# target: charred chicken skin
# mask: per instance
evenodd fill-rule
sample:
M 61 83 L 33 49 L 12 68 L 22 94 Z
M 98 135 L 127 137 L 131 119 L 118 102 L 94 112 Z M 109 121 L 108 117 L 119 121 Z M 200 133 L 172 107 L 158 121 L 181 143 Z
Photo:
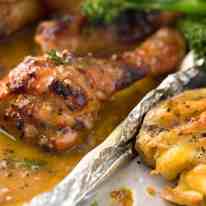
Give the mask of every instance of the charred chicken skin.
M 43 12 L 43 9 L 41 5 L 39 0 L 2 0 L 4 1 L 0 1 L 0 11 L 1 9 L 0 16 L 0 37 L 2 37 L 11 34 L 11 33 L 16 31 L 26 24 L 31 22 L 35 20 L 41 16 Z
M 169 180 L 175 180 L 180 174 L 180 179 L 176 188 L 167 187 L 162 193 L 162 196 L 169 201 L 182 205 L 193 206 L 202 206 L 205 202 L 206 191 L 205 187 L 206 181 L 206 141 L 205 137 L 206 133 L 206 89 L 199 89 L 197 90 L 187 91 L 168 100 L 164 101 L 148 112 L 145 118 L 141 129 L 137 138 L 136 148 L 141 154 L 146 163 L 155 168 L 154 173 L 160 174 Z
M 43 51 L 48 51 L 54 49 L 62 50 L 66 49 L 77 54 L 84 55 L 90 52 L 101 55 L 105 55 L 109 52 L 110 54 L 120 50 L 122 51 L 128 48 L 128 46 L 141 41 L 161 27 L 173 23 L 178 16 L 179 15 L 175 13 L 161 12 L 163 13 L 155 12 L 129 12 L 122 15 L 117 21 L 110 25 L 103 25 L 100 23 L 95 25 L 89 22 L 86 17 L 80 16 L 65 16 L 60 19 L 47 21 L 44 22 L 39 25 L 35 39 L 36 41 L 41 47 Z M 109 48 L 105 51 L 105 48 Z
M 93 57 L 88 56 L 84 58 L 76 57 L 66 51 L 59 53 L 54 53 L 38 57 L 28 57 L 8 74 L 5 78 L 0 81 L 0 103 L 1 107 L 0 111 L 1 127 L 11 133 L 19 134 L 24 141 L 45 147 L 55 151 L 63 151 L 81 144 L 84 139 L 84 131 L 92 128 L 97 116 L 103 102 L 107 100 L 116 92 L 130 85 L 134 82 L 148 75 L 157 75 L 157 72 L 163 74 L 174 71 L 182 59 L 185 53 L 185 45 L 184 40 L 178 32 L 172 29 L 167 28 L 163 28 L 156 33 L 138 48 L 132 52 L 129 52 L 110 60 L 97 59 Z

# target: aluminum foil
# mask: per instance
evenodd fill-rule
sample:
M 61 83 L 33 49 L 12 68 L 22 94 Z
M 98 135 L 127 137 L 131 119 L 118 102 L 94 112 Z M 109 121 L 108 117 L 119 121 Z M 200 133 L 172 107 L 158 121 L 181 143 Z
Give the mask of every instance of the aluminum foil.
M 168 76 L 160 85 L 158 88 L 148 93 L 136 107 L 132 110 L 128 116 L 112 133 L 104 142 L 85 156 L 67 177 L 61 182 L 50 192 L 42 194 L 36 197 L 29 203 L 24 205 L 31 206 L 75 206 L 85 199 L 88 193 L 95 189 L 97 186 L 115 171 L 124 163 L 129 161 L 133 157 L 132 148 L 132 140 L 134 140 L 136 134 L 141 125 L 144 115 L 158 102 L 163 99 L 174 95 L 188 88 L 194 88 L 203 86 L 205 83 L 206 74 L 198 69 L 198 65 L 194 65 L 193 56 L 191 52 L 186 58 L 179 72 Z M 202 62 L 198 63 L 202 65 Z

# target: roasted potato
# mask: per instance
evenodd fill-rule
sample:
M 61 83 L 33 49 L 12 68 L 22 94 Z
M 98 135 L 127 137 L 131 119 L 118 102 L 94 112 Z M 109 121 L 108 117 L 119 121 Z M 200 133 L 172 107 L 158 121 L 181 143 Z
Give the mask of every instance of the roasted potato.
M 180 174 L 181 176 L 178 186 L 174 189 L 170 188 L 165 189 L 162 194 L 165 198 L 178 204 L 190 206 L 201 205 L 206 194 L 206 124 L 206 89 L 199 89 L 197 90 L 187 91 L 168 100 L 162 102 L 149 111 L 145 118 L 141 129 L 137 137 L 136 148 L 141 154 L 146 163 L 153 167 L 155 171 L 155 175 L 157 173 L 169 180 L 175 180 Z

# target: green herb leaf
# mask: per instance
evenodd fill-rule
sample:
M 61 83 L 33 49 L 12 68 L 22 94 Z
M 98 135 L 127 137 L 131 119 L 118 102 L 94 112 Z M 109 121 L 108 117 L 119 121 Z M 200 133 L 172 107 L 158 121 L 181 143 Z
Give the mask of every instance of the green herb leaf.
M 25 159 L 21 161 L 18 162 L 20 163 L 22 167 L 24 167 L 28 169 L 34 170 L 38 170 L 46 166 L 47 164 L 47 162 L 43 160 L 29 159 Z
M 11 157 L 8 157 L 4 159 L 0 160 L 1 161 L 5 162 L 5 165 L 10 168 L 14 168 L 18 169 L 19 168 L 23 168 L 28 169 L 34 171 L 39 170 L 43 168 L 47 165 L 47 162 L 43 160 L 31 159 L 26 159 L 26 158 L 22 160 L 21 159 L 17 159 L 13 157 L 9 156 Z
M 53 61 L 56 65 L 60 65 L 69 64 L 70 63 L 69 59 L 66 59 L 60 56 L 60 55 L 57 51 L 53 49 L 54 50 L 49 51 L 47 54 L 49 59 Z

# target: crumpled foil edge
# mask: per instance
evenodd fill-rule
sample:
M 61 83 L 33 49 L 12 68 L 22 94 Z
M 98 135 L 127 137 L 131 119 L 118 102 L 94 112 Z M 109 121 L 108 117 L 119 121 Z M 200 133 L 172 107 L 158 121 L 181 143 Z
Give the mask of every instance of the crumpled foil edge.
M 184 61 L 179 72 L 170 75 L 155 89 L 148 93 L 136 107 L 130 112 L 128 116 L 108 137 L 104 142 L 86 155 L 73 170 L 70 174 L 63 179 L 51 192 L 44 193 L 37 196 L 29 203 L 24 205 L 31 206 L 77 206 L 86 196 L 90 192 L 116 170 L 122 164 L 128 161 L 133 157 L 131 140 L 138 131 L 141 125 L 144 115 L 158 102 L 163 99 L 174 95 L 184 90 L 186 86 L 203 74 L 201 71 L 197 69 L 194 63 L 193 53 L 190 53 Z

